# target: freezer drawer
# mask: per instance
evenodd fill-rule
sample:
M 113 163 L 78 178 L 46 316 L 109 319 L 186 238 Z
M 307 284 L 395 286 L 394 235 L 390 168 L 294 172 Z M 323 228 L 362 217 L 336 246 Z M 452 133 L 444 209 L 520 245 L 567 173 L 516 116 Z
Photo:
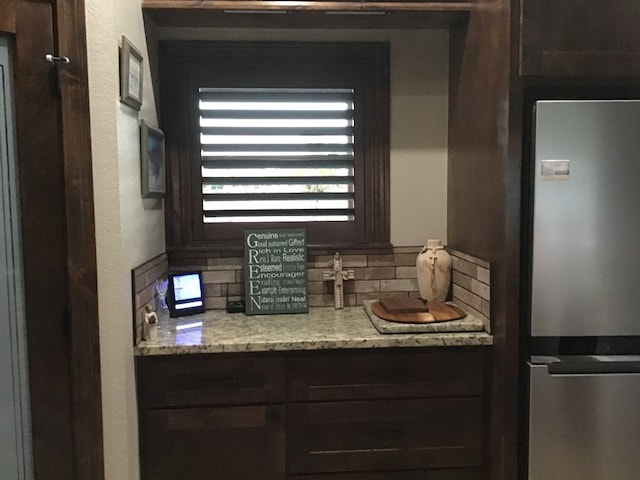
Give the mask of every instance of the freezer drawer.
M 640 363 L 634 358 L 620 361 L 601 358 L 595 361 L 541 364 L 529 363 L 530 381 L 529 453 L 529 480 L 556 480 L 578 479 L 601 480 L 637 480 L 640 466 Z

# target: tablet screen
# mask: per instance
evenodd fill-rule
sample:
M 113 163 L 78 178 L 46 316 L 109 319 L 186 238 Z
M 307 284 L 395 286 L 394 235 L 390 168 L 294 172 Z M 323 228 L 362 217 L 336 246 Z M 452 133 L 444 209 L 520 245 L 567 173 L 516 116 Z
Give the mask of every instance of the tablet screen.
M 204 312 L 204 301 L 201 272 L 174 273 L 169 276 L 170 284 L 170 316 L 178 316 Z

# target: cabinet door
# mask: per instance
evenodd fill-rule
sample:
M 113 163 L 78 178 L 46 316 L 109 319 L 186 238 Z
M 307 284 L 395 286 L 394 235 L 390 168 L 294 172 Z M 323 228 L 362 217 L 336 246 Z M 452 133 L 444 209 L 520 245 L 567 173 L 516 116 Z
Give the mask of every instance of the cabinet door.
M 521 75 L 612 75 L 640 75 L 640 0 L 520 0 L 521 26 L 520 71 Z
M 295 404 L 288 406 L 288 464 L 290 473 L 353 472 L 474 467 L 480 467 L 483 461 L 482 434 L 483 429 L 482 400 L 478 398 L 443 399 L 431 399 L 337 402 Z
M 143 480 L 246 480 L 250 479 L 281 480 L 285 478 L 284 406 L 251 406 L 244 407 L 169 409 L 146 411 L 142 413 L 141 444 L 141 467 Z

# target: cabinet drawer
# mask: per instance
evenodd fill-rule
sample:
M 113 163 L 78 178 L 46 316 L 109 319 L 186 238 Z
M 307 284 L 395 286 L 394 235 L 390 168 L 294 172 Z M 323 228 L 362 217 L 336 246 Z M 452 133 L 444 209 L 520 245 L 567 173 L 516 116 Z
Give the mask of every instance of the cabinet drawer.
M 459 399 L 427 399 L 313 403 L 290 405 L 288 411 L 288 464 L 290 473 L 304 473 L 400 470 L 475 467 L 481 467 L 483 458 L 482 439 L 483 421 L 481 398 L 463 398 Z
M 288 373 L 289 397 L 291 401 L 311 401 L 424 397 L 422 398 L 480 396 L 483 390 L 484 372 L 484 350 L 456 350 L 449 347 L 446 351 L 414 351 L 410 352 L 404 351 L 385 352 L 379 351 L 322 354 L 294 357 L 289 360 Z
M 266 480 L 283 480 L 285 476 L 284 406 L 252 406 L 248 407 L 217 407 L 186 409 L 162 409 L 143 412 L 142 416 L 143 436 L 141 446 L 143 480 L 209 480 L 214 479 L 237 480 L 257 479 Z
M 487 477 L 484 476 L 483 469 L 475 468 L 470 468 L 466 469 L 446 469 L 405 471 L 397 472 L 377 472 L 355 473 L 316 474 L 300 475 L 294 476 L 295 480 L 483 480 Z
M 283 402 L 285 395 L 284 370 L 284 358 L 274 356 L 232 357 L 220 355 L 195 355 L 193 356 L 158 356 L 138 358 L 138 379 L 141 405 L 146 408 L 169 407 L 184 407 L 204 405 L 241 404 Z

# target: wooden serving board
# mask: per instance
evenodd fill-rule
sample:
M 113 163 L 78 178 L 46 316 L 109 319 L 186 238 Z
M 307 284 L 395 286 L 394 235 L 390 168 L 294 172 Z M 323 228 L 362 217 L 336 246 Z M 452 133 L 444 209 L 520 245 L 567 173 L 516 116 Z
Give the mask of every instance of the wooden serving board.
M 395 297 L 383 298 L 379 300 L 380 306 L 389 313 L 393 314 L 400 313 L 424 313 L 429 311 L 427 304 L 427 302 L 419 298 L 401 297 Z
M 384 320 L 401 323 L 422 323 L 443 322 L 461 319 L 465 317 L 466 313 L 454 305 L 437 302 L 428 302 L 429 312 L 395 313 L 390 312 L 379 302 L 374 302 L 371 306 L 373 313 Z

